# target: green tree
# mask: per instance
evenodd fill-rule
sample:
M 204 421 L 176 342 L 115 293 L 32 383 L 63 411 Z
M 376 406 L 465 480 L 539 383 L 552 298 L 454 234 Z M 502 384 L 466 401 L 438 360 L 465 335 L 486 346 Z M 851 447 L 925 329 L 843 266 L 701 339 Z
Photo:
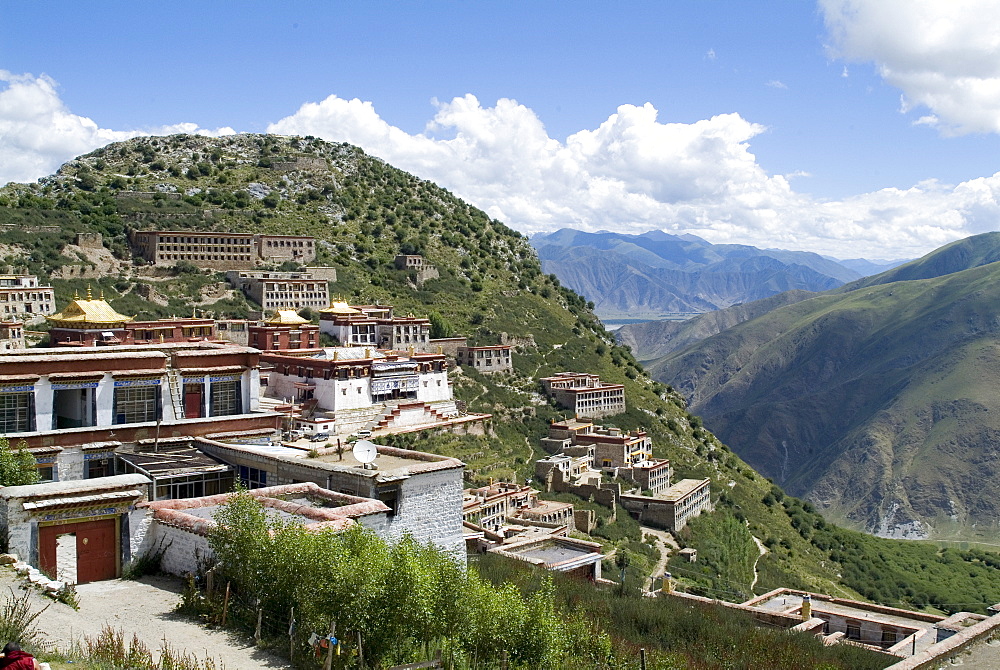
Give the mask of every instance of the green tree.
M 27 448 L 26 443 L 22 440 L 16 451 L 11 448 L 7 437 L 0 437 L 0 486 L 15 486 L 37 484 L 40 480 L 36 467 L 36 461 Z
M 452 337 L 454 334 L 454 327 L 439 313 L 434 311 L 429 314 L 430 326 L 430 337 L 434 339 Z

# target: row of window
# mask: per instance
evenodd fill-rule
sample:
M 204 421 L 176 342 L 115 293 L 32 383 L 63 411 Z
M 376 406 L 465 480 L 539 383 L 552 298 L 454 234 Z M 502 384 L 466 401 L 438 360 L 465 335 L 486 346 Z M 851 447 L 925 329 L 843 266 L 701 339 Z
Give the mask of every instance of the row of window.
M 162 418 L 162 405 L 161 386 L 148 386 L 120 387 L 114 389 L 113 406 L 113 424 L 125 424 L 154 422 Z M 37 430 L 34 392 L 0 393 L 0 433 L 5 434 L 11 433 L 30 432 Z M 242 413 L 240 382 L 234 381 L 213 382 L 210 386 L 210 416 L 228 416 Z
M 54 294 L 50 293 L 20 293 L 0 292 L 0 302 L 54 302 Z
M 28 303 L 26 304 L 4 305 L 3 313 L 16 314 L 21 312 L 23 307 L 23 312 L 29 314 L 35 313 L 32 304 Z M 50 304 L 44 304 L 39 306 L 38 313 L 44 314 L 54 312 L 54 306 Z
M 266 309 L 278 309 L 285 308 L 300 309 L 304 307 L 323 307 L 327 305 L 327 301 L 323 300 L 311 300 L 292 298 L 285 300 L 264 300 L 262 306 Z
M 296 292 L 309 291 L 313 292 L 320 291 L 327 292 L 322 290 L 326 284 L 314 283 L 305 284 L 276 284 L 266 283 L 264 286 L 264 292 Z M 308 297 L 317 297 L 314 293 Z
M 229 261 L 249 261 L 253 258 L 249 255 L 217 254 L 203 254 L 181 253 L 176 253 L 172 254 L 160 254 L 160 260 L 204 260 Z
M 271 247 L 296 247 L 300 248 L 305 247 L 313 247 L 313 240 L 270 240 L 266 240 L 266 246 Z
M 253 240 L 249 237 L 245 238 L 241 237 L 225 238 L 213 237 L 209 238 L 205 237 L 190 237 L 168 236 L 162 236 L 158 238 L 158 242 L 161 246 L 167 243 L 182 244 L 204 244 L 249 246 L 252 244 Z

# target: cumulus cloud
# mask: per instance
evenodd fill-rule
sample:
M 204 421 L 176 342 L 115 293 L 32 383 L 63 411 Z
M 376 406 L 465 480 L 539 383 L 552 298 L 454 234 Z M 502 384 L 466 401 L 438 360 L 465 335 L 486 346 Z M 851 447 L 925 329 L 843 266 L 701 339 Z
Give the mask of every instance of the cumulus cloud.
M 396 166 L 437 182 L 523 232 L 551 231 L 563 227 L 641 232 L 651 229 L 695 233 L 715 242 L 741 242 L 760 246 L 810 250 L 842 256 L 913 257 L 961 237 L 991 229 L 1000 216 L 1000 174 L 952 186 L 931 181 L 905 189 L 887 189 L 838 201 L 821 201 L 795 192 L 788 181 L 802 174 L 768 175 L 750 150 L 750 141 L 766 129 L 732 113 L 689 124 L 661 122 L 653 105 L 622 105 L 597 128 L 579 131 L 562 142 L 550 137 L 533 110 L 506 98 L 486 108 L 471 94 L 446 102 L 435 102 L 436 113 L 423 134 L 409 134 L 383 121 L 371 103 L 331 96 L 321 102 L 303 105 L 298 112 L 269 126 L 268 132 L 317 136 L 356 144 Z
M 988 0 L 818 0 L 833 42 L 830 49 L 834 55 L 855 62 L 874 62 L 884 80 L 904 92 L 903 113 L 925 107 L 931 114 L 919 116 L 918 123 L 938 126 L 944 134 L 989 133 L 1000 132 L 1000 11 L 1000 2 Z
M 234 133 L 231 128 L 206 130 L 193 123 L 184 123 L 139 131 L 118 131 L 99 127 L 92 119 L 71 113 L 59 97 L 56 83 L 46 75 L 14 74 L 0 69 L 0 185 L 12 181 L 31 181 L 54 171 L 65 161 L 109 143 L 141 135 L 187 132 L 213 135 Z
M 622 105 L 596 127 L 578 131 L 561 141 L 551 137 L 533 110 L 511 99 L 501 99 L 492 107 L 483 106 L 475 96 L 469 95 L 434 103 L 435 113 L 422 133 L 410 134 L 382 120 L 371 102 L 334 97 L 301 106 L 297 112 L 269 126 L 268 132 L 319 136 L 329 140 L 351 142 L 401 168 L 438 183 L 515 228 L 527 233 L 569 227 L 591 230 L 692 232 L 712 241 L 814 251 L 845 257 L 912 257 L 964 236 L 993 229 L 1000 218 L 1000 173 L 954 186 L 928 180 L 907 189 L 887 189 L 837 201 L 821 201 L 794 191 L 789 182 L 803 174 L 771 175 L 760 166 L 750 148 L 752 140 L 767 129 L 732 112 L 692 123 L 665 123 L 652 105 Z M 0 72 L 0 182 L 33 180 L 52 172 L 63 162 L 105 144 L 143 134 L 197 133 L 213 135 L 233 133 L 231 128 L 206 130 L 191 122 L 141 130 L 111 130 L 66 109 L 51 78 Z

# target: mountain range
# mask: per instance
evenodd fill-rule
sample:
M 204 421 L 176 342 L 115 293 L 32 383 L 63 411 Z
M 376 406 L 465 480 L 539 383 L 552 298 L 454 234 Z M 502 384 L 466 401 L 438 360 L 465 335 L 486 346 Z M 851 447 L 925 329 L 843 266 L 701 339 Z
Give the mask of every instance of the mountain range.
M 867 273 L 884 270 L 899 261 L 872 262 L 859 259 L 843 263 L 811 252 L 767 250 L 745 245 L 713 244 L 693 235 L 672 235 L 658 230 L 636 235 L 607 232 L 590 233 L 564 228 L 555 233 L 534 235 L 531 239 L 546 273 L 556 274 L 559 280 L 593 302 L 595 313 L 604 320 L 660 319 L 708 312 L 764 298 L 790 290 L 823 291 L 857 280 Z
M 621 336 L 645 360 L 654 377 L 684 393 L 706 424 L 754 467 L 795 494 L 807 497 L 829 516 L 883 536 L 984 538 L 997 531 L 1000 504 L 993 493 L 1000 484 L 1000 396 L 995 391 L 1000 368 L 1000 233 L 988 233 L 952 243 L 920 259 L 817 295 L 795 293 L 748 305 L 683 324 L 686 329 L 667 323 L 624 327 Z

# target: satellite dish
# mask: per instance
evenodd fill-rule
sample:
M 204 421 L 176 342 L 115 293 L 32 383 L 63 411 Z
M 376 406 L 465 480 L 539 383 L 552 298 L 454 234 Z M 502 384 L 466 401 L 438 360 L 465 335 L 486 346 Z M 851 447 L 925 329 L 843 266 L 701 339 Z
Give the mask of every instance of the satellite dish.
M 355 459 L 359 462 L 365 464 L 373 462 L 377 456 L 377 448 L 372 442 L 365 440 L 360 440 L 355 443 L 352 452 Z

